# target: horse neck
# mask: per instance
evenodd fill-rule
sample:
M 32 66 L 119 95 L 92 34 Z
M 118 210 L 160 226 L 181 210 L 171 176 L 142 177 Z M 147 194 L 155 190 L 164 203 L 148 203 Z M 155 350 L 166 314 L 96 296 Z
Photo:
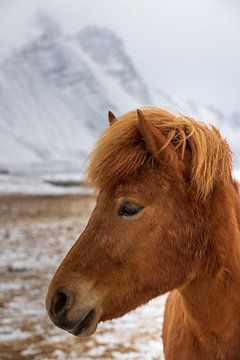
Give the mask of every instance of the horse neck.
M 216 190 L 211 202 L 211 207 L 208 220 L 211 230 L 212 238 L 208 240 L 211 245 L 209 258 L 202 264 L 197 276 L 191 281 L 179 290 L 186 317 L 195 329 L 203 334 L 211 334 L 211 343 L 213 338 L 218 339 L 220 344 L 226 343 L 232 340 L 240 330 L 240 257 L 240 198 L 233 183 L 226 187 L 220 186 Z

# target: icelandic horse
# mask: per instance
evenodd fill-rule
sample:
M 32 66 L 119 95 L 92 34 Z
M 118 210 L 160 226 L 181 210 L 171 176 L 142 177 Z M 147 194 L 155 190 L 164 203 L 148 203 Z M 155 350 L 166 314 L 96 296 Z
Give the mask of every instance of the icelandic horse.
M 163 335 L 164 352 L 166 360 L 240 360 L 240 201 L 238 188 L 232 177 L 232 157 L 228 144 L 221 136 L 218 130 L 186 116 L 170 113 L 158 108 L 144 108 L 116 118 L 110 111 L 109 116 L 110 125 L 99 140 L 91 155 L 88 170 L 88 178 L 99 191 L 95 208 L 84 231 L 65 257 L 55 274 L 49 287 L 46 303 L 49 316 L 56 325 L 77 336 L 86 336 L 94 333 L 99 322 L 119 317 L 159 295 L 169 292 L 164 314 Z

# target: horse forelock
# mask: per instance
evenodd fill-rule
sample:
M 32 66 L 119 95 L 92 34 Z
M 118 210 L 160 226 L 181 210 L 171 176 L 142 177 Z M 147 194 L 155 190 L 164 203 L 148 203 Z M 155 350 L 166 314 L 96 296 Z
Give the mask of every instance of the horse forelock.
M 180 161 L 184 162 L 185 154 L 190 151 L 191 162 L 190 167 L 190 181 L 192 186 L 196 191 L 196 196 L 200 199 L 205 200 L 213 189 L 214 185 L 218 180 L 227 183 L 231 180 L 232 158 L 230 149 L 226 141 L 221 136 L 218 130 L 213 127 L 197 121 L 189 117 L 179 114 L 173 114 L 158 108 L 143 108 L 142 111 L 146 120 L 159 130 L 166 138 L 166 142 L 167 146 L 172 146 L 177 153 Z M 133 176 L 148 162 L 157 166 L 161 167 L 161 162 L 153 162 L 153 158 L 144 144 L 144 140 L 139 133 L 138 126 L 137 111 L 132 111 L 119 118 L 115 123 L 104 132 L 97 143 L 95 148 L 91 154 L 88 169 L 88 179 L 95 186 L 100 189 L 108 186 L 110 187 L 130 176 Z

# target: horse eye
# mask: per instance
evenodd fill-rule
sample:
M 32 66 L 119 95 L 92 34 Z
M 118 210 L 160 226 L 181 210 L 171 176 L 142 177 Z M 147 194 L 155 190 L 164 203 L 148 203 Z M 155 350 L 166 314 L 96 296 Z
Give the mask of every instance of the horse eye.
M 135 215 L 139 213 L 143 208 L 143 207 L 134 203 L 128 202 L 122 203 L 118 210 L 118 215 L 124 217 L 130 217 Z

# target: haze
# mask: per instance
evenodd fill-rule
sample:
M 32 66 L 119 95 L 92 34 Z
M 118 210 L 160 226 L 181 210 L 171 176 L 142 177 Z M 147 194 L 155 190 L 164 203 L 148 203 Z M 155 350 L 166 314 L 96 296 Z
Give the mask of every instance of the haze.
M 39 11 L 44 11 L 59 22 L 64 31 L 70 34 L 87 25 L 96 25 L 108 27 L 116 32 L 123 39 L 128 53 L 133 60 L 137 68 L 147 83 L 168 93 L 172 96 L 196 101 L 200 103 L 211 104 L 227 114 L 240 110 L 239 96 L 240 87 L 240 3 L 236 0 L 181 0 L 173 0 L 166 1 L 160 0 L 30 0 L 0 0 L 0 52 L 2 56 L 14 46 L 16 46 L 35 31 L 34 22 L 34 16 Z

